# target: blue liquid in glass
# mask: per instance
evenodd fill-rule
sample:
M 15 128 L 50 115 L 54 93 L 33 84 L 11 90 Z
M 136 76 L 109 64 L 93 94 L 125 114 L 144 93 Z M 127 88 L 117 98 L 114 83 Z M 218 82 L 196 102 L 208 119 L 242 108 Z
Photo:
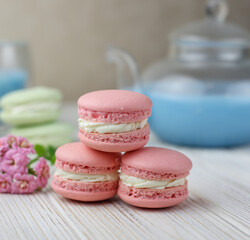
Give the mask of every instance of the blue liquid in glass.
M 192 146 L 207 147 L 228 147 L 245 144 L 250 142 L 250 81 L 246 81 L 230 83 L 223 83 L 215 84 L 211 81 L 202 84 L 198 81 L 187 82 L 187 85 L 180 83 L 163 81 L 149 86 L 139 91 L 150 97 L 153 103 L 152 114 L 149 120 L 150 127 L 162 140 L 177 144 Z M 138 91 L 138 86 L 132 90 Z
M 27 83 L 27 72 L 23 70 L 6 70 L 0 69 L 0 98 L 6 94 L 12 91 L 20 89 L 25 88 Z M 1 125 L 1 120 L 0 123 Z
M 164 96 L 157 94 L 149 94 L 149 96 L 153 102 L 153 111 L 149 121 L 152 129 L 162 140 L 178 144 L 206 147 L 224 147 L 244 144 L 250 142 L 250 97 L 239 96 L 237 97 L 210 96 L 184 96 L 186 97 L 171 95 Z
M 25 71 L 21 70 L 1 70 L 0 68 L 0 97 L 1 97 L 7 93 L 16 90 L 21 89 L 25 87 L 27 82 L 27 74 Z

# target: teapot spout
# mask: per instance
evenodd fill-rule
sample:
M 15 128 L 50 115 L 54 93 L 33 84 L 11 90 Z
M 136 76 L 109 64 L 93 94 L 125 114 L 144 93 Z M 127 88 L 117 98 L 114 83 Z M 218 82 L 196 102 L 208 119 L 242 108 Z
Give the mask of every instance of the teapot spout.
M 106 58 L 107 62 L 111 63 L 115 63 L 117 68 L 117 85 L 119 89 L 128 89 L 132 90 L 132 88 L 136 85 L 137 81 L 139 78 L 138 68 L 136 63 L 133 57 L 128 53 L 121 49 L 113 47 L 109 47 L 106 51 Z

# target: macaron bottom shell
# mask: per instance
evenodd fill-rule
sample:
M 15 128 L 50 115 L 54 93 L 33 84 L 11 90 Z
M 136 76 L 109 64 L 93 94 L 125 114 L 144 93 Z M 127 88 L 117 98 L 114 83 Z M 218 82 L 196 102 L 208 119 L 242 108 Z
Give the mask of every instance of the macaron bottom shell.
M 184 186 L 173 187 L 162 189 L 141 189 L 137 188 L 129 187 L 125 185 L 120 181 L 118 190 L 118 194 L 121 199 L 125 202 L 129 204 L 137 207 L 148 208 L 163 208 L 173 206 L 178 204 L 182 202 L 188 197 L 187 182 L 187 180 Z
M 116 195 L 117 191 L 118 183 L 118 181 L 106 182 L 93 183 L 87 182 L 81 182 L 70 180 L 66 180 L 59 177 L 54 176 L 54 177 L 51 184 L 52 189 L 57 193 L 62 196 L 69 199 L 88 202 L 99 201 L 105 200 L 111 198 Z
M 49 123 L 54 121 L 58 118 L 60 114 L 59 110 L 51 112 L 53 111 L 36 112 L 27 114 L 13 114 L 3 111 L 1 114 L 1 118 L 3 122 L 14 125 L 15 126 L 23 126 L 36 125 L 44 123 Z
M 143 129 L 140 129 L 133 131 L 123 133 L 107 134 L 94 133 L 90 133 L 83 131 L 79 131 L 78 135 L 79 139 L 89 147 L 100 151 L 109 152 L 122 152 L 133 151 L 138 149 L 141 148 L 146 145 L 149 140 L 149 137 L 150 131 L 148 123 Z
M 58 147 L 68 142 L 71 142 L 73 138 L 73 128 L 70 124 L 61 122 L 54 122 L 46 124 L 29 126 L 27 127 L 18 127 L 10 129 L 9 133 L 14 135 L 21 136 L 22 136 L 28 139 L 33 145 L 38 144 L 45 145 L 43 146 L 48 146 L 50 145 L 57 148 Z

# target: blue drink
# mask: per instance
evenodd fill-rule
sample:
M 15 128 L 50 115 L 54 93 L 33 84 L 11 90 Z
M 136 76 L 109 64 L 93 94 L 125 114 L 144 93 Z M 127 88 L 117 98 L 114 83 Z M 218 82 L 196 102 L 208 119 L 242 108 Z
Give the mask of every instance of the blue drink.
M 27 79 L 27 75 L 26 71 L 20 70 L 0 70 L 0 97 L 1 97 L 7 93 L 16 90 L 21 89 L 26 87 Z

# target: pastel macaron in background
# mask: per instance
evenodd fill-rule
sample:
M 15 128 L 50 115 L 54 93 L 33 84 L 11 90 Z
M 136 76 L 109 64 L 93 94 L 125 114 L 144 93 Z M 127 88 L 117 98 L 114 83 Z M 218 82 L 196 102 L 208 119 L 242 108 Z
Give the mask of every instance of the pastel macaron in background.
M 94 149 L 107 152 L 124 152 L 138 149 L 146 145 L 149 139 L 150 130 L 147 121 L 148 117 L 151 115 L 152 101 L 146 96 L 142 94 L 125 90 L 102 90 L 88 93 L 80 97 L 78 101 L 79 125 L 79 139 L 88 146 Z
M 54 191 L 66 198 L 82 201 L 98 201 L 112 198 L 117 192 L 119 179 L 118 170 L 120 166 L 121 153 L 108 153 L 97 151 L 88 147 L 80 142 L 74 142 L 63 145 L 56 150 L 56 168 L 51 185 Z
M 26 127 L 12 128 L 9 133 L 18 136 L 22 136 L 26 138 L 33 144 L 40 144 L 44 146 L 49 146 L 58 147 L 73 140 L 73 128 L 70 124 L 61 122 L 52 122 L 54 123 L 49 123 L 41 125 L 36 125 L 28 127 Z
M 62 96 L 61 92 L 57 89 L 45 87 L 35 87 L 14 91 L 7 94 L 1 98 L 0 105 L 2 109 L 1 116 L 1 120 L 5 123 L 16 126 L 23 126 L 39 124 L 53 121 L 57 119 L 60 113 L 60 108 L 61 104 Z
M 192 162 L 188 157 L 181 153 L 170 149 L 154 147 L 146 147 L 135 151 L 125 153 L 122 157 L 122 161 L 120 179 L 118 193 L 121 199 L 129 204 L 139 207 L 152 208 L 161 208 L 175 205 L 183 201 L 187 198 L 188 194 L 187 182 L 186 178 L 192 167 Z

